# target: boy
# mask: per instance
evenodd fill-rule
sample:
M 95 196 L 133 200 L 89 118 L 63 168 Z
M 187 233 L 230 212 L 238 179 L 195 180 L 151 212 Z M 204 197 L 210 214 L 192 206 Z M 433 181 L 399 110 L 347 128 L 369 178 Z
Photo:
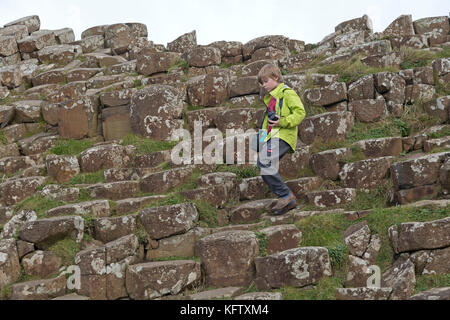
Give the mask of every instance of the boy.
M 275 65 L 267 64 L 260 71 L 258 75 L 258 80 L 266 93 L 264 97 L 264 101 L 267 107 L 263 122 L 262 129 L 267 131 L 266 143 L 262 146 L 258 156 L 257 165 L 261 172 L 262 178 L 272 192 L 280 198 L 272 209 L 272 215 L 281 215 L 293 209 L 297 206 L 297 201 L 295 196 L 282 179 L 276 167 L 274 170 L 274 166 L 287 152 L 292 153 L 295 151 L 298 137 L 298 126 L 305 117 L 306 113 L 301 100 L 294 90 L 285 85 L 280 71 Z M 280 111 L 280 102 L 282 102 Z

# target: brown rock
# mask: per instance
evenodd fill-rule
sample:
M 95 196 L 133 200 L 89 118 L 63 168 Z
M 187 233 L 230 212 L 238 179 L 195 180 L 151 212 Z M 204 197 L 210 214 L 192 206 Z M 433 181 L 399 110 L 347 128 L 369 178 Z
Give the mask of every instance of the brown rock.
M 341 169 L 340 161 L 345 157 L 351 155 L 351 150 L 347 148 L 341 148 L 339 149 L 329 150 L 321 152 L 311 155 L 309 163 L 316 175 L 322 178 L 327 179 L 336 180 Z
M 19 283 L 12 286 L 11 300 L 48 300 L 65 294 L 66 286 L 66 277 L 62 275 L 56 278 L 45 280 L 38 280 Z
M 56 39 L 54 33 L 50 31 L 41 31 L 26 37 L 16 42 L 21 53 L 31 53 L 39 50 L 45 47 L 49 46 L 56 45 Z
M 47 179 L 46 177 L 30 177 L 28 178 L 21 178 L 7 181 L 0 184 L 0 188 L 2 191 L 3 196 L 2 197 L 3 201 L 7 206 L 16 204 L 17 203 L 34 194 L 39 186 L 45 183 Z
M 58 273 L 59 269 L 61 265 L 61 259 L 56 256 L 50 251 L 42 251 L 38 250 L 23 257 L 22 262 L 23 267 L 26 274 L 40 277 L 44 278 L 50 275 Z
M 258 241 L 254 233 L 249 231 L 230 231 L 213 234 L 197 241 L 196 248 L 205 270 L 207 284 L 218 287 L 231 286 L 244 286 L 249 284 L 253 277 L 254 259 L 258 256 L 259 252 Z
M 287 54 L 285 50 L 280 50 L 272 47 L 269 47 L 265 48 L 261 48 L 256 50 L 252 55 L 252 61 L 256 61 L 268 59 L 269 60 L 273 60 L 275 61 L 280 60 L 287 56 Z
M 368 262 L 356 256 L 350 255 L 349 258 L 350 263 L 349 267 L 349 271 L 347 275 L 346 281 L 345 283 L 346 287 L 366 287 L 368 278 L 370 277 L 372 273 L 369 269 L 369 265 Z
M 386 104 L 384 98 L 379 98 L 381 99 L 359 100 L 353 101 L 348 104 L 348 110 L 355 113 L 355 118 L 361 122 L 369 123 L 372 122 L 379 122 L 382 118 L 386 116 L 387 112 Z
M 88 80 L 89 79 L 98 73 L 102 71 L 102 69 L 98 68 L 79 68 L 71 70 L 67 74 L 67 82 L 84 81 Z
M 173 66 L 181 57 L 180 53 L 170 52 L 148 52 L 144 49 L 137 57 L 136 67 L 138 72 L 146 76 L 154 74 L 161 72 L 167 72 L 171 66 Z
M 83 39 L 92 36 L 99 35 L 104 36 L 107 25 L 99 25 L 101 26 L 96 26 L 89 28 L 85 30 L 81 33 L 81 38 Z
M 13 25 L 0 29 L 0 36 L 6 37 L 10 36 L 14 37 L 16 41 L 20 40 L 29 35 L 28 30 L 28 28 L 24 25 Z
M 366 250 L 369 244 L 371 237 L 370 230 L 368 226 L 367 221 L 364 221 L 358 224 L 353 225 L 346 230 L 343 237 L 345 243 L 348 247 L 351 254 L 355 256 L 362 257 Z
M 21 273 L 21 269 L 16 245 L 16 241 L 13 239 L 8 239 L 4 240 L 0 240 L 0 289 L 2 289 L 6 286 L 17 281 L 20 277 Z
M 167 48 L 169 52 L 187 53 L 191 50 L 195 48 L 197 45 L 196 31 L 195 30 L 194 31 L 182 35 L 173 41 L 167 44 Z
M 103 135 L 106 141 L 117 140 L 122 139 L 126 136 L 132 133 L 131 124 L 130 109 L 129 105 L 124 105 L 126 106 L 112 107 L 103 110 L 102 115 L 102 125 Z
M 71 100 L 63 102 L 58 113 L 58 132 L 61 137 L 68 139 L 81 139 L 87 136 L 89 137 L 93 137 L 97 135 L 97 117 L 98 113 L 97 106 L 89 97 L 84 97 L 77 100 Z
M 50 217 L 61 216 L 76 215 L 80 215 L 84 216 L 87 215 L 91 215 L 97 217 L 105 217 L 110 215 L 110 208 L 108 200 L 98 200 L 96 201 L 91 201 L 78 203 L 74 204 L 70 204 L 53 208 L 47 211 L 47 216 Z
M 228 85 L 229 94 L 229 98 L 234 97 L 259 93 L 260 89 L 260 84 L 259 86 L 258 80 L 256 76 L 252 76 L 250 77 L 246 77 L 232 78 Z
M 189 79 L 188 83 L 187 92 L 190 104 L 194 106 L 205 106 L 214 107 L 225 101 L 228 97 L 228 92 L 227 88 L 231 73 L 229 70 L 217 70 L 203 76 L 196 77 Z
M 376 263 L 376 259 L 379 252 L 381 248 L 381 239 L 379 235 L 373 235 L 372 234 L 371 239 L 366 251 L 362 257 L 365 261 L 367 261 L 369 265 L 373 265 Z
M 231 211 L 231 221 L 233 224 L 246 223 L 250 223 L 259 221 L 262 213 L 269 211 L 276 201 L 273 199 L 266 199 L 264 200 L 258 200 L 246 203 Z
M 40 133 L 28 138 L 19 141 L 18 143 L 23 154 L 29 156 L 44 153 L 55 146 L 58 140 L 58 136 L 50 133 Z
M 14 144 L 0 145 L 0 154 L 4 157 L 8 157 L 19 156 L 20 154 L 19 149 L 17 144 L 13 143 Z
M 66 65 L 72 61 L 82 53 L 82 49 L 81 46 L 75 45 L 59 44 L 61 45 L 49 46 L 44 48 L 38 51 L 37 56 L 40 62 L 45 63 L 53 63 L 62 64 Z
M 394 184 L 395 190 L 404 189 L 425 185 L 430 185 L 436 183 L 439 176 L 439 169 L 442 163 L 449 154 L 444 152 L 420 157 L 416 159 L 395 163 L 391 168 L 391 174 Z
M 372 158 L 391 156 L 397 157 L 401 154 L 403 150 L 402 143 L 402 139 L 399 137 L 394 137 L 392 138 L 384 138 L 364 140 L 356 142 L 354 145 L 358 146 L 367 157 Z
M 407 104 L 413 104 L 418 101 L 423 102 L 429 102 L 433 100 L 435 96 L 436 91 L 434 86 L 425 84 L 416 84 L 408 86 L 407 86 L 405 90 L 405 100 Z
M 312 192 L 306 193 L 307 202 L 314 205 L 317 207 L 324 208 L 331 207 L 348 203 L 353 202 L 356 198 L 356 189 L 346 188 L 347 189 L 342 189 L 323 191 Z
M 450 96 L 444 96 L 446 97 L 441 97 L 436 100 L 429 103 L 424 103 L 424 108 L 427 113 L 432 116 L 437 117 L 441 120 L 441 123 L 444 123 L 448 121 L 450 113 Z
M 330 141 L 343 140 L 348 131 L 350 131 L 353 126 L 354 118 L 351 112 L 337 113 L 339 112 L 331 112 L 305 118 L 299 126 L 299 137 L 303 143 L 310 145 L 316 141 L 326 142 Z
M 412 15 L 402 15 L 395 20 L 383 31 L 383 35 L 387 36 L 388 35 L 410 36 L 415 34 L 412 19 Z
M 0 57 L 10 56 L 18 52 L 17 42 L 16 41 L 15 37 L 11 36 L 1 36 L 0 34 Z
M 177 261 L 166 261 L 145 263 L 128 266 L 126 270 L 126 288 L 130 298 L 137 300 L 148 300 L 158 298 L 168 294 L 175 295 L 179 293 L 185 288 L 196 284 L 200 281 L 201 273 L 200 264 L 193 261 L 183 260 Z
M 336 299 L 339 300 L 388 300 L 389 296 L 392 291 L 392 288 L 375 288 L 362 287 L 358 288 L 340 288 L 336 289 Z
M 309 162 L 310 158 L 310 149 L 307 145 L 306 147 L 298 147 L 294 153 L 288 154 L 284 156 L 281 160 L 279 164 L 279 173 L 283 176 L 289 178 L 297 177 L 298 171 L 306 167 Z
M 392 49 L 391 44 L 389 40 L 377 40 L 379 41 L 374 41 L 355 46 L 352 50 L 352 54 L 362 54 L 368 56 L 378 54 L 384 54 L 388 53 L 393 50 Z
M 239 184 L 240 198 L 241 201 L 247 200 L 251 200 L 262 199 L 265 197 L 266 189 L 265 183 L 264 182 L 260 176 L 256 177 L 243 179 L 243 181 Z
M 260 233 L 264 235 L 265 239 L 267 239 L 266 252 L 269 255 L 291 249 L 299 247 L 300 242 L 302 238 L 302 233 L 293 225 L 279 225 L 266 228 L 261 230 Z
M 296 197 L 299 200 L 304 198 L 307 192 L 310 192 L 319 188 L 323 180 L 319 177 L 304 177 L 306 178 L 301 178 L 293 180 L 287 181 L 286 180 L 286 184 Z
M 140 182 L 140 187 L 143 192 L 150 193 L 165 193 L 170 189 L 181 185 L 191 176 L 193 172 L 193 168 L 189 167 L 183 168 L 173 169 L 152 174 L 147 175 L 142 178 Z
M 220 185 L 216 185 L 218 186 L 205 187 L 184 191 L 179 192 L 180 195 L 185 198 L 191 200 L 202 200 L 207 202 L 217 208 L 224 208 L 226 204 L 229 200 L 233 200 L 237 201 L 238 197 L 237 198 L 237 193 L 234 192 L 229 194 L 227 187 Z
M 84 220 L 78 216 L 69 216 L 65 217 L 60 217 L 26 222 L 19 231 L 19 238 L 25 241 L 34 243 L 40 249 L 46 249 L 59 240 L 69 236 L 79 242 L 80 242 L 83 236 Z
M 65 85 L 55 92 L 47 96 L 46 99 L 47 101 L 55 103 L 62 102 L 69 100 L 73 100 L 81 98 L 86 94 L 87 90 L 85 82 L 81 81 L 79 82 L 72 82 Z
M 341 23 L 337 26 L 335 27 L 335 31 L 340 31 L 343 33 L 360 30 L 372 32 L 373 31 L 372 22 L 370 18 L 366 15 L 364 15 L 360 18 L 357 18 L 346 21 Z
M 243 45 L 242 49 L 243 53 L 244 59 L 249 59 L 256 50 L 263 48 L 273 47 L 282 51 L 287 51 L 289 44 L 289 39 L 283 36 L 279 35 L 267 35 L 269 36 L 264 36 L 253 39 Z
M 416 282 L 414 264 L 408 259 L 405 263 L 400 259 L 382 276 L 381 285 L 384 287 L 392 287 L 392 292 L 389 299 L 392 300 L 404 300 L 409 298 L 413 293 Z
M 389 237 L 392 243 L 395 252 L 398 253 L 426 249 L 433 249 L 447 247 L 450 243 L 450 234 L 448 231 L 450 227 L 450 217 L 430 222 L 417 222 L 403 223 L 398 226 L 393 226 L 389 228 Z
M 429 255 L 426 265 L 423 270 L 422 274 L 448 274 L 450 271 L 448 260 L 450 257 L 450 247 L 438 250 L 432 250 Z
M 347 89 L 345 83 L 336 82 L 328 86 L 319 88 L 307 89 L 303 96 L 304 101 L 309 104 L 323 106 L 328 105 L 342 101 L 347 99 Z
M 182 127 L 181 121 L 176 119 L 181 118 L 181 114 L 183 109 L 183 102 L 178 90 L 171 86 L 163 85 L 152 85 L 136 92 L 133 96 L 130 109 L 131 119 L 131 125 L 133 132 L 145 137 L 160 140 L 170 140 L 174 132 Z
M 395 157 L 381 157 L 379 158 L 369 159 L 345 164 L 339 174 L 342 186 L 356 188 L 372 188 L 378 186 L 380 183 L 387 175 Z
M 192 133 L 195 128 L 195 122 L 201 122 L 202 132 L 209 128 L 212 128 L 215 124 L 216 119 L 221 111 L 225 110 L 221 107 L 217 108 L 210 108 L 192 111 L 186 111 L 186 120 Z
M 0 173 L 1 173 L 9 175 L 14 174 L 20 171 L 21 170 L 33 167 L 38 165 L 38 160 L 37 162 L 36 158 L 25 156 L 21 156 L 17 157 L 8 157 L 1 159 L 0 160 Z
M 113 53 L 117 55 L 123 54 L 127 51 L 128 45 L 133 41 L 134 37 L 129 27 L 124 24 L 120 23 L 116 24 L 110 25 L 105 28 L 105 43 L 106 47 L 111 48 Z
M 424 199 L 435 199 L 438 195 L 440 191 L 440 187 L 437 185 L 424 185 L 426 186 L 421 186 L 408 189 L 400 190 L 395 193 L 395 201 L 402 205 Z
M 46 158 L 46 166 L 48 175 L 52 177 L 60 183 L 69 182 L 72 177 L 80 173 L 80 169 L 77 158 L 73 156 L 66 156 L 48 155 Z
M 91 198 L 95 199 L 99 199 L 120 200 L 137 196 L 139 193 L 139 182 L 135 181 L 117 181 L 119 182 L 103 183 L 97 184 L 89 186 L 85 188 L 89 194 Z
M 443 288 L 436 288 L 423 292 L 417 294 L 410 297 L 408 300 L 449 300 L 450 298 L 450 287 L 445 287 Z
M 77 188 L 65 188 L 59 185 L 47 185 L 41 190 L 40 195 L 47 198 L 47 199 L 54 200 L 69 202 L 73 202 L 78 200 L 80 192 L 81 191 Z
M 113 143 L 111 144 L 99 145 L 88 149 L 82 152 L 80 156 L 80 166 L 82 172 L 96 172 L 101 169 L 130 167 L 132 165 L 134 156 L 137 148 L 133 146 L 124 146 Z
M 243 67 L 241 72 L 242 74 L 242 76 L 247 76 L 245 77 L 252 76 L 257 76 L 262 67 L 266 65 L 267 64 L 272 64 L 276 65 L 276 62 L 272 60 L 261 60 L 259 61 L 251 62 Z
M 197 67 L 205 67 L 215 65 L 219 65 L 221 62 L 221 54 L 220 50 L 214 47 L 202 46 L 192 49 L 187 55 L 187 61 L 190 66 Z
M 176 205 L 145 209 L 139 212 L 139 217 L 140 221 L 146 230 L 151 239 L 156 240 L 169 237 L 170 236 L 185 233 L 194 227 L 198 219 L 198 212 L 194 204 L 190 203 L 185 203 Z
M 305 247 L 303 248 L 296 248 L 277 253 L 266 257 L 258 257 L 255 259 L 256 269 L 256 276 L 255 283 L 258 289 L 263 290 L 274 288 L 278 288 L 286 286 L 301 287 L 311 285 L 316 283 L 325 276 L 331 276 L 331 268 L 327 248 L 315 247 Z
M 373 75 L 367 75 L 349 85 L 348 90 L 348 95 L 349 101 L 360 100 L 374 99 L 375 97 L 374 84 L 374 79 Z

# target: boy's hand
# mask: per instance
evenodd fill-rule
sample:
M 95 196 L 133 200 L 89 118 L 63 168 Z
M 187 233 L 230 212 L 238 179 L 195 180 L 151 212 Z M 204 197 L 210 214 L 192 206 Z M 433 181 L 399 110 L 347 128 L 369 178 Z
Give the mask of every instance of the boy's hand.
M 269 125 L 273 127 L 275 127 L 279 125 L 280 121 L 280 118 L 277 114 L 276 116 L 278 120 L 276 122 L 269 120 L 268 121 Z

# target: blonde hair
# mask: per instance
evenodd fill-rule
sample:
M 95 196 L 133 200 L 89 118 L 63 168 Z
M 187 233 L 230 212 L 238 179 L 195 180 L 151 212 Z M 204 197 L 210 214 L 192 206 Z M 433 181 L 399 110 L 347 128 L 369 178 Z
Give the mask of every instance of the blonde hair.
M 278 67 L 272 64 L 265 64 L 261 69 L 258 74 L 258 81 L 261 85 L 263 81 L 263 80 L 268 78 L 272 78 L 272 79 L 277 81 L 280 83 L 284 82 L 283 76 L 282 76 L 281 72 Z

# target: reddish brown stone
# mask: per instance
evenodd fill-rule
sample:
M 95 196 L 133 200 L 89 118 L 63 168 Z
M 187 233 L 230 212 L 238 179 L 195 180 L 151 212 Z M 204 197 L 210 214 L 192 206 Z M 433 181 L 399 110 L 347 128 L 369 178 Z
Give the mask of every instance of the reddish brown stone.
M 188 81 L 187 91 L 190 104 L 194 106 L 205 106 L 214 107 L 225 101 L 228 97 L 228 92 L 227 88 L 230 77 L 230 70 L 217 70 L 206 75 L 192 78 Z
M 379 157 L 381 158 L 376 158 L 364 160 L 352 163 L 345 164 L 339 174 L 342 186 L 354 188 L 373 188 L 378 186 L 389 173 L 389 169 L 393 163 L 395 157 Z
M 323 106 L 328 105 L 342 101 L 347 99 L 347 89 L 345 83 L 340 83 L 336 82 L 328 86 L 319 88 L 307 89 L 303 96 L 304 101 L 309 104 Z
M 345 157 L 351 155 L 351 150 L 346 148 L 340 148 L 342 149 L 329 150 L 311 155 L 309 163 L 311 167 L 317 176 L 327 179 L 336 180 L 338 176 L 341 166 L 340 161 Z
M 167 72 L 171 66 L 173 66 L 181 57 L 180 53 L 168 52 L 164 52 L 160 53 L 148 52 L 145 50 L 138 55 L 136 64 L 138 72 L 146 76 L 154 74 L 161 72 Z

